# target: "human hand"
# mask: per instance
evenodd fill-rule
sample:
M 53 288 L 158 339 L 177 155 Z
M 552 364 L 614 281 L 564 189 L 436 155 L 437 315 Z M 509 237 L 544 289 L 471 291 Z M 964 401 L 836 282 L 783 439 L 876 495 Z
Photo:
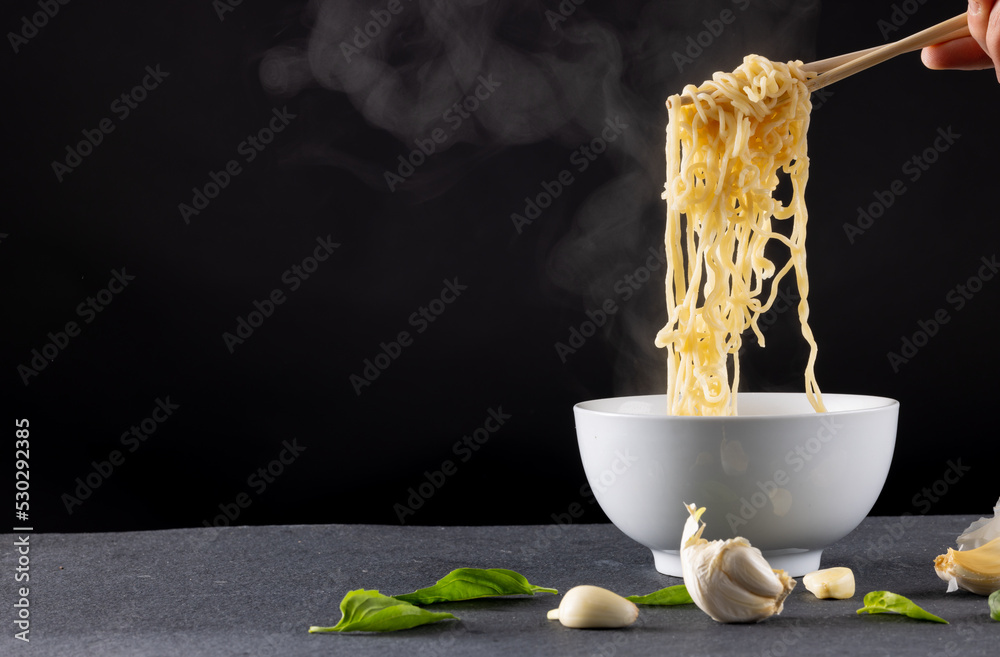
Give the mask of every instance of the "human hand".
M 970 0 L 968 8 L 968 20 L 971 37 L 966 37 L 924 48 L 921 54 L 922 61 L 929 69 L 941 69 L 974 70 L 988 68 L 995 68 L 1000 81 L 1000 2 L 996 0 Z

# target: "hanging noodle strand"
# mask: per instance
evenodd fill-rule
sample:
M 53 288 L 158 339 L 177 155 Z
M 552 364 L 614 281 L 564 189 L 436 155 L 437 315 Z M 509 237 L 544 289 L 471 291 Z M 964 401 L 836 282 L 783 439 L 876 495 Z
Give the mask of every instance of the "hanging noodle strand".
M 809 314 L 805 243 L 807 216 L 804 194 L 808 177 L 807 134 L 811 105 L 801 62 L 778 63 L 750 54 L 733 73 L 718 73 L 699 87 L 690 84 L 682 93 L 695 101 L 683 106 L 680 95 L 669 98 L 666 146 L 667 178 L 663 196 L 667 203 L 665 242 L 667 258 L 666 291 L 667 322 L 654 341 L 667 352 L 669 413 L 676 415 L 737 415 L 735 392 L 740 384 L 739 356 L 742 333 L 750 327 L 762 348 L 765 340 L 757 321 L 776 300 L 779 282 L 793 269 L 799 295 L 798 312 L 802 334 L 810 348 L 805 374 L 805 392 L 815 411 L 825 410 L 814 373 L 817 346 L 808 322 Z M 771 241 L 787 246 L 788 260 L 779 270 L 763 253 Z M 782 172 L 791 182 L 791 198 L 786 206 L 775 195 Z M 772 221 L 791 221 L 790 229 L 779 233 L 772 228 Z

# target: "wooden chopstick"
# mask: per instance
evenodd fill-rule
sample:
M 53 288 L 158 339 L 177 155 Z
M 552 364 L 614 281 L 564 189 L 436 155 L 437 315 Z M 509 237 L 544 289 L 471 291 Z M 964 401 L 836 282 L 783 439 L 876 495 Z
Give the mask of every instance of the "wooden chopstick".
M 801 69 L 820 74 L 806 82 L 808 89 L 812 92 L 904 53 L 918 50 L 924 47 L 964 37 L 970 36 L 967 20 L 967 14 L 963 13 L 950 19 L 895 42 L 804 64 Z M 684 93 L 681 97 L 681 105 L 691 104 L 694 98 Z
M 967 14 L 964 13 L 898 41 L 866 51 L 861 51 L 861 54 L 822 73 L 806 83 L 811 92 L 819 89 L 902 54 L 941 42 L 969 35 L 967 20 Z M 808 65 L 804 65 L 804 70 L 811 70 Z
M 840 66 L 858 58 L 886 47 L 887 46 L 883 45 L 844 54 L 829 58 L 808 63 L 802 66 L 803 70 L 820 74 L 826 73 Z M 942 43 L 963 37 L 970 36 L 970 34 L 967 24 L 935 42 Z M 912 52 L 918 50 L 926 46 L 920 45 L 914 45 L 904 52 Z

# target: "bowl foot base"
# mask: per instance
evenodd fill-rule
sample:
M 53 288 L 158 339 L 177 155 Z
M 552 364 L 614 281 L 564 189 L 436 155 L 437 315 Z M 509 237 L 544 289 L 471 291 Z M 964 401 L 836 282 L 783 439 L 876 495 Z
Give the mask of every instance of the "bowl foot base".
M 818 550 L 787 550 L 761 551 L 773 570 L 784 570 L 792 577 L 801 577 L 809 573 L 820 569 L 822 549 Z M 651 550 L 656 570 L 662 574 L 677 577 L 683 577 L 679 551 L 661 550 Z

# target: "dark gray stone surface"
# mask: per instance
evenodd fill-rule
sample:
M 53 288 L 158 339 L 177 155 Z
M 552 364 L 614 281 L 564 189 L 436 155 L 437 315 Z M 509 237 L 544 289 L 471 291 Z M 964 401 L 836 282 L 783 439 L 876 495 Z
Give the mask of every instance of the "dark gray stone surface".
M 823 566 L 845 565 L 854 569 L 859 588 L 854 600 L 817 600 L 799 583 L 781 615 L 756 625 L 725 625 L 716 623 L 694 606 L 642 609 L 638 623 L 624 630 L 570 630 L 544 617 L 560 600 L 553 595 L 435 605 L 435 609 L 452 612 L 461 619 L 390 634 L 307 634 L 309 625 L 334 625 L 340 617 L 338 603 L 347 591 L 363 587 L 397 595 L 432 583 L 455 567 L 507 567 L 525 574 L 532 583 L 565 591 L 576 584 L 598 584 L 625 595 L 646 593 L 681 581 L 656 573 L 649 553 L 609 525 L 489 527 L 286 526 L 188 529 L 130 533 L 30 535 L 30 644 L 13 639 L 17 597 L 15 535 L 4 534 L 1 655 L 55 656 L 348 655 L 517 655 L 758 655 L 762 657 L 789 655 L 951 655 L 967 657 L 1000 654 L 1000 623 L 990 620 L 985 598 L 962 592 L 947 594 L 931 563 L 975 517 L 868 518 L 858 530 L 825 552 Z M 944 626 L 888 615 L 856 615 L 864 593 L 881 588 L 901 593 L 952 623 Z

